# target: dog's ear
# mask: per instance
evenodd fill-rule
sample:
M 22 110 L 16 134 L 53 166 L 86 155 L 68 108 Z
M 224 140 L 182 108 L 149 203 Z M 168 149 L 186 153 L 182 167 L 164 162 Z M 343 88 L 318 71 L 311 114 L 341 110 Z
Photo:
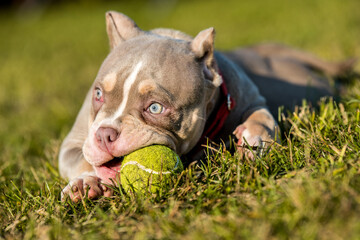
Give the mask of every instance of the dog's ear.
M 113 11 L 110 11 L 106 13 L 106 25 L 107 33 L 109 38 L 110 44 L 111 49 L 115 48 L 117 45 L 124 41 L 137 36 L 143 33 L 143 32 L 136 24 L 132 19 L 125 15 L 121 13 Z
M 212 27 L 202 31 L 195 37 L 191 43 L 191 47 L 193 52 L 195 53 L 196 57 L 200 58 L 207 57 L 206 55 L 213 54 L 214 44 L 215 31 Z
M 215 66 L 216 65 L 214 57 L 214 47 L 215 29 L 211 27 L 202 31 L 192 40 L 191 44 L 191 48 L 197 58 L 201 59 L 203 63 L 203 72 L 206 79 L 210 80 L 215 87 L 220 86 L 222 82 L 222 78 L 218 74 L 216 71 Z

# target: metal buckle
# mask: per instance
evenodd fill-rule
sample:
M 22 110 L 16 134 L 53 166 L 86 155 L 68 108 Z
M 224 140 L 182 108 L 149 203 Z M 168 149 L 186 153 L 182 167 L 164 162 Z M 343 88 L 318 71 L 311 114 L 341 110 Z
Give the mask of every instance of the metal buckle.
M 227 106 L 229 111 L 232 109 L 231 106 L 232 105 L 231 96 L 230 94 L 227 94 Z

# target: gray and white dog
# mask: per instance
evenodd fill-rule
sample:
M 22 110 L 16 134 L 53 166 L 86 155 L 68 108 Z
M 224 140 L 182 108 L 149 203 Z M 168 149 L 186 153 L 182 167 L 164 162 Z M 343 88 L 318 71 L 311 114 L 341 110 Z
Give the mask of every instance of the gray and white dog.
M 69 184 L 64 188 L 62 197 L 69 196 L 74 201 L 78 201 L 87 190 L 89 198 L 112 195 L 112 191 L 102 183 L 111 184 L 116 177 L 121 165 L 121 157 L 145 146 L 156 144 L 166 145 L 178 153 L 192 159 L 198 158 L 201 153 L 201 145 L 207 137 L 215 141 L 220 139 L 227 140 L 232 133 L 237 138 L 239 146 L 246 144 L 265 147 L 273 141 L 276 133 L 276 123 L 271 112 L 275 114 L 279 105 L 290 107 L 300 102 L 303 97 L 315 101 L 319 96 L 332 94 L 326 79 L 318 75 L 319 71 L 331 76 L 335 76 L 351 68 L 352 62 L 337 63 L 328 63 L 316 58 L 309 54 L 280 45 L 264 44 L 225 53 L 214 52 L 214 28 L 202 30 L 194 39 L 179 31 L 167 29 L 157 29 L 150 31 L 143 31 L 128 17 L 120 13 L 111 11 L 106 14 L 107 33 L 110 41 L 111 51 L 104 61 L 70 132 L 62 144 L 59 156 L 59 165 L 61 176 L 70 180 Z

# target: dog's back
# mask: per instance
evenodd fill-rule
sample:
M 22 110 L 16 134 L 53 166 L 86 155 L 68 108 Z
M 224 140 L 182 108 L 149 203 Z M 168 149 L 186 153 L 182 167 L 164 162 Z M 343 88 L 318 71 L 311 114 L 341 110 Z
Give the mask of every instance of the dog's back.
M 278 44 L 267 43 L 245 48 L 240 48 L 230 52 L 226 52 L 225 55 L 240 66 L 249 76 L 259 89 L 260 93 L 265 97 L 270 110 L 274 116 L 277 116 L 278 106 L 283 106 L 287 109 L 292 109 L 296 105 L 301 105 L 302 100 L 305 99 L 311 103 L 316 103 L 322 96 L 332 96 L 334 93 L 330 80 L 351 71 L 356 61 L 352 59 L 343 62 L 335 63 L 324 61 L 306 52 Z

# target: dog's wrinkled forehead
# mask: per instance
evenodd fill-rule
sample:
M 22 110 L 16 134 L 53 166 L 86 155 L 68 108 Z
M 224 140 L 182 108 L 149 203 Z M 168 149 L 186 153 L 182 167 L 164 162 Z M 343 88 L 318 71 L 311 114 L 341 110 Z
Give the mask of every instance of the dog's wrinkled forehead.
M 201 95 L 200 89 L 203 88 L 204 81 L 201 68 L 201 63 L 197 61 L 189 46 L 188 42 L 180 40 L 176 40 L 163 37 L 151 36 L 146 35 L 133 39 L 127 41 L 121 44 L 112 51 L 104 62 L 100 70 L 97 80 L 102 84 L 105 91 L 109 91 L 122 89 L 125 82 L 131 74 L 136 70 L 136 75 L 133 81 L 138 85 L 145 80 L 149 84 L 143 84 L 143 90 L 150 89 L 152 84 L 160 88 L 164 88 L 176 97 L 186 100 L 195 95 Z

